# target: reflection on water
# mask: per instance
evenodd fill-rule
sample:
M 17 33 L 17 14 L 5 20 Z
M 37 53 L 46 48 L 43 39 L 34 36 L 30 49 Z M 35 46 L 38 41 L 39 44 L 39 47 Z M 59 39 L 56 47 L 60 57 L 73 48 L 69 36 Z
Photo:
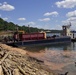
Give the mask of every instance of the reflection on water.
M 72 44 L 67 44 L 53 45 L 38 46 L 34 46 L 26 47 L 25 50 L 28 50 L 29 55 L 33 57 L 35 57 L 39 59 L 45 61 L 43 62 L 51 68 L 49 69 L 55 70 L 59 72 L 64 72 L 68 71 L 70 73 L 67 75 L 76 75 L 76 67 L 74 62 L 76 61 L 76 43 L 70 43 Z
M 73 43 L 61 44 L 49 45 L 40 45 L 36 46 L 38 45 L 35 46 L 25 47 L 26 50 L 34 52 L 39 52 L 39 51 L 47 49 L 48 50 L 71 50 L 69 51 L 74 50 L 76 50 L 76 43 L 75 43 L 71 42 Z

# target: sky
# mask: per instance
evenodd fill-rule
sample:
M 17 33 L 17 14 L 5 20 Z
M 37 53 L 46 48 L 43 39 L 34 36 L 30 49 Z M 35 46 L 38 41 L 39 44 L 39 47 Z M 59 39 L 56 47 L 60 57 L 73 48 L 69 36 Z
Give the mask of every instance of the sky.
M 21 26 L 23 25 L 27 26 L 29 25 L 30 27 L 34 27 L 46 29 L 53 29 L 60 30 L 62 29 L 62 25 L 67 25 L 71 23 L 72 27 L 71 25 L 71 30 L 76 30 L 76 0 L 0 0 L 0 17 L 4 19 L 5 21 L 12 22 Z

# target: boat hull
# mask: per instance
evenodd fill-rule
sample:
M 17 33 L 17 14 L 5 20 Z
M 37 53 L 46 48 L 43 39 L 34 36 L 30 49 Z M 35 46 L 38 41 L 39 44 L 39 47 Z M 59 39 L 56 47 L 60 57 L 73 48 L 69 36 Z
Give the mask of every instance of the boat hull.
M 25 40 L 27 41 L 22 41 L 14 42 L 13 45 L 18 46 L 23 46 L 36 45 L 40 45 L 51 44 L 49 45 L 54 44 L 58 44 L 67 43 L 71 42 L 71 38 L 69 37 L 55 37 L 57 38 L 52 38 L 39 40 L 27 40 L 29 41 Z

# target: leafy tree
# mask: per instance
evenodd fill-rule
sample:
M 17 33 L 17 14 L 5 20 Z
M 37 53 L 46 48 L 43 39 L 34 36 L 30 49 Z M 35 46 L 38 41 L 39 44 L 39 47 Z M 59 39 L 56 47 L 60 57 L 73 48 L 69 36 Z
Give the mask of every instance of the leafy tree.
M 23 26 L 19 26 L 19 25 L 13 23 L 13 22 L 8 22 L 3 20 L 2 18 L 0 18 L 0 31 L 7 31 L 7 30 L 10 30 L 10 31 L 16 31 L 16 28 L 18 28 L 18 30 L 24 30 L 25 32 L 29 33 L 29 30 L 31 34 L 32 32 L 39 32 L 39 31 L 49 31 L 44 29 L 39 29 L 34 27 L 28 27 L 28 26 L 25 26 L 23 25 Z M 53 32 L 61 32 L 61 30 L 51 30 L 51 32 L 53 33 Z M 50 31 L 50 30 L 49 30 Z

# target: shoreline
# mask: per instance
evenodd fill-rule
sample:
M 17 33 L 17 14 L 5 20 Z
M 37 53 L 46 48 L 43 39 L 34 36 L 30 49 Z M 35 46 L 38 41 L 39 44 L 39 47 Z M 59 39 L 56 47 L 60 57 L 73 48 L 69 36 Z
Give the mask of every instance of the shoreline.
M 2 52 L 6 54 L 9 52 L 11 53 L 8 56 L 2 64 L 4 64 L 6 60 L 7 64 L 10 64 L 13 67 L 12 65 L 14 65 L 16 69 L 17 68 L 17 69 L 20 68 L 19 66 L 21 66 L 21 68 L 23 68 L 24 70 L 25 71 L 25 69 L 29 69 L 29 71 L 27 75 L 31 75 L 29 74 L 31 72 L 31 73 L 34 73 L 32 75 L 44 75 L 45 73 L 46 75 L 59 75 L 57 73 L 55 73 L 53 71 L 49 69 L 49 67 L 45 65 L 44 65 L 44 62 L 40 60 L 36 59 L 37 58 L 31 57 L 27 52 L 27 51 L 19 48 L 15 48 L 10 46 L 7 46 L 7 45 L 3 44 L 0 43 L 0 54 Z M 30 65 L 31 69 L 27 66 L 27 68 L 25 68 L 25 65 L 28 65 L 29 62 L 29 65 Z M 37 70 L 34 72 L 32 71 L 35 67 Z M 16 63 L 18 65 L 18 68 L 17 68 L 17 66 L 16 67 L 14 63 Z M 8 63 L 8 61 L 10 57 L 10 62 Z M 10 64 L 13 61 L 14 63 Z M 11 60 L 12 58 L 13 60 Z M 20 73 L 19 71 L 18 73 Z M 34 67 L 34 66 L 36 66 Z M 20 63 L 19 62 L 20 62 Z M 27 64 L 26 64 L 27 63 Z M 23 66 L 24 65 L 24 66 Z M 6 67 L 5 68 L 6 68 Z M 11 67 L 10 67 L 11 68 Z M 13 68 L 12 68 L 13 69 Z M 19 69 L 20 70 L 20 69 Z M 31 71 L 32 71 L 32 72 Z M 26 72 L 25 72 L 26 73 Z M 39 74 L 40 73 L 40 74 Z M 5 75 L 5 74 L 4 74 Z

